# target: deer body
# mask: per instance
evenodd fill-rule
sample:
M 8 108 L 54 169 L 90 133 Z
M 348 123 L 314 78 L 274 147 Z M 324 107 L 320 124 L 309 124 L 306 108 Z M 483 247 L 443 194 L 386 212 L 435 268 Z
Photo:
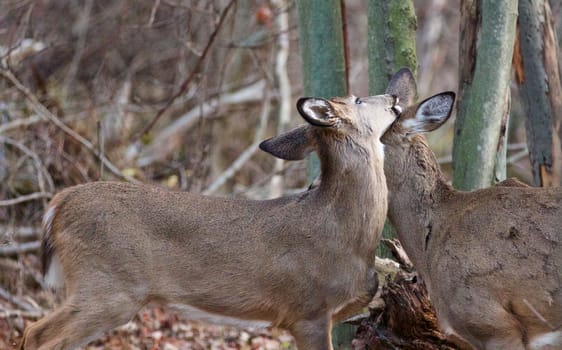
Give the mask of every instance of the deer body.
M 63 305 L 41 320 L 26 329 L 22 343 L 22 349 L 72 349 L 129 320 L 144 306 L 152 302 L 181 306 L 197 318 L 234 323 L 256 322 L 287 328 L 294 336 L 299 349 L 323 350 L 331 349 L 330 332 L 332 318 L 338 312 L 365 302 L 376 292 L 377 284 L 374 268 L 374 252 L 386 214 L 387 201 L 382 148 L 379 138 L 395 118 L 395 98 L 384 95 L 370 98 L 301 99 L 297 106 L 309 124 L 261 144 L 262 149 L 286 159 L 301 159 L 314 149 L 321 160 L 323 185 L 300 194 L 266 201 L 210 197 L 195 194 L 169 191 L 154 187 L 110 182 L 91 183 L 70 188 L 57 195 L 51 202 L 44 219 L 44 260 L 47 278 L 54 282 L 63 281 L 67 298 Z
M 382 138 L 385 148 L 385 170 L 389 195 L 388 215 L 406 252 L 425 281 L 442 329 L 447 333 L 479 349 L 562 349 L 562 189 L 532 188 L 513 180 L 507 180 L 493 187 L 471 192 L 458 191 L 447 184 L 434 155 L 419 132 L 431 131 L 446 121 L 453 106 L 454 95 L 446 93 L 437 95 L 418 104 L 408 107 Z M 398 95 L 401 100 L 411 103 L 415 94 L 415 83 L 410 78 L 410 93 Z M 412 75 L 407 71 L 400 71 L 404 75 Z

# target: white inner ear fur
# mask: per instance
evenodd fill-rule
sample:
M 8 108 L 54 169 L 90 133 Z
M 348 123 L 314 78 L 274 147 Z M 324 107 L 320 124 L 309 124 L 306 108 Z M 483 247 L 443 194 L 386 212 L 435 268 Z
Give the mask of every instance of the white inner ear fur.
M 440 120 L 447 117 L 449 113 L 451 108 L 452 98 L 448 95 L 437 95 L 425 101 L 418 109 L 416 113 L 416 119 L 422 120 L 429 119 L 431 120 L 438 119 Z
M 423 102 L 418 108 L 413 118 L 405 120 L 401 123 L 403 127 L 412 132 L 421 132 L 425 131 L 429 125 L 434 125 L 443 122 L 448 116 L 450 112 L 453 99 L 448 95 L 437 95 Z
M 309 99 L 304 102 L 302 107 L 304 112 L 308 115 L 315 118 L 320 119 L 331 118 L 335 117 L 331 108 L 330 107 L 329 103 L 324 100 L 320 99 Z M 321 107 L 321 110 L 315 109 L 313 107 Z

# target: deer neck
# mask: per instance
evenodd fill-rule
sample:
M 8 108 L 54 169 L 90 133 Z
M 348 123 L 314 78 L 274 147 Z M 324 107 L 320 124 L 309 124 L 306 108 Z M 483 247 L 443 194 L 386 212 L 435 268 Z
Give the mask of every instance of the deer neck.
M 416 142 L 410 143 L 407 149 L 402 150 L 403 154 L 398 157 L 388 154 L 387 158 L 398 158 L 402 160 L 399 166 L 390 166 L 386 169 L 393 168 L 393 174 L 387 173 L 389 196 L 389 217 L 406 252 L 416 267 L 423 274 L 427 271 L 426 262 L 426 257 L 429 246 L 436 239 L 434 230 L 436 217 L 434 210 L 448 197 L 452 194 L 453 190 L 447 183 L 434 155 L 423 138 L 419 138 Z
M 336 143 L 337 151 L 323 152 L 327 147 L 319 147 L 319 157 L 321 161 L 321 182 L 318 188 L 317 194 L 319 198 L 318 202 L 328 206 L 331 213 L 337 217 L 338 221 L 345 224 L 337 233 L 344 244 L 351 245 L 358 254 L 369 255 L 375 249 L 384 220 L 387 197 L 386 182 L 383 167 L 383 153 L 376 150 L 378 146 L 366 148 L 356 144 L 351 148 L 349 144 L 350 140 L 341 140 L 341 143 Z M 380 213 L 374 216 L 373 213 Z

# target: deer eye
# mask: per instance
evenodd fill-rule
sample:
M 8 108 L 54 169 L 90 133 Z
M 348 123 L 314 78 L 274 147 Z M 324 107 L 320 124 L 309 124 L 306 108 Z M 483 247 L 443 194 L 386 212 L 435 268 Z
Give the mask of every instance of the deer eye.
M 362 104 L 362 102 L 358 96 L 355 100 L 355 104 Z

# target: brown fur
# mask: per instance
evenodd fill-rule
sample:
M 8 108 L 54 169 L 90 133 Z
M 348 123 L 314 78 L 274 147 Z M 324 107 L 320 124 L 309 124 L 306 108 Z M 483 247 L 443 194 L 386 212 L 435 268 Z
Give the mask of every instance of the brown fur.
M 63 268 L 67 299 L 61 307 L 25 330 L 22 349 L 71 349 L 128 320 L 145 305 L 151 302 L 191 305 L 207 312 L 248 320 L 264 320 L 291 331 L 300 350 L 331 350 L 330 333 L 332 313 L 342 308 L 347 312 L 350 305 L 363 306 L 367 296 L 373 295 L 377 285 L 374 267 L 374 252 L 386 214 L 387 200 L 382 154 L 375 144 L 395 117 L 391 109 L 393 100 L 389 95 L 365 99 L 364 105 L 356 105 L 353 97 L 328 101 L 325 113 L 305 117 L 308 121 L 323 122 L 319 118 L 331 118 L 329 127 L 306 126 L 267 142 L 261 146 L 267 151 L 295 159 L 301 158 L 313 149 L 318 153 L 322 166 L 322 184 L 316 188 L 297 195 L 264 201 L 203 196 L 191 193 L 167 191 L 158 187 L 111 182 L 89 183 L 64 190 L 53 199 L 54 215 L 44 238 L 44 261 L 48 264 L 57 256 Z M 345 110 L 340 103 L 349 104 Z
M 530 188 L 516 180 L 508 180 L 493 187 L 471 192 L 457 191 L 447 184 L 434 155 L 421 135 L 413 135 L 405 126 L 419 105 L 414 105 L 405 111 L 406 118 L 401 117 L 382 138 L 385 148 L 385 171 L 389 193 L 389 217 L 408 255 L 426 283 L 441 325 L 445 330 L 459 335 L 478 349 L 529 349 L 533 340 L 547 333 L 561 331 L 562 324 L 562 189 Z M 410 86 L 412 92 L 404 97 L 411 102 L 415 93 L 415 86 Z M 546 345 L 542 349 L 561 348 L 562 344 Z

